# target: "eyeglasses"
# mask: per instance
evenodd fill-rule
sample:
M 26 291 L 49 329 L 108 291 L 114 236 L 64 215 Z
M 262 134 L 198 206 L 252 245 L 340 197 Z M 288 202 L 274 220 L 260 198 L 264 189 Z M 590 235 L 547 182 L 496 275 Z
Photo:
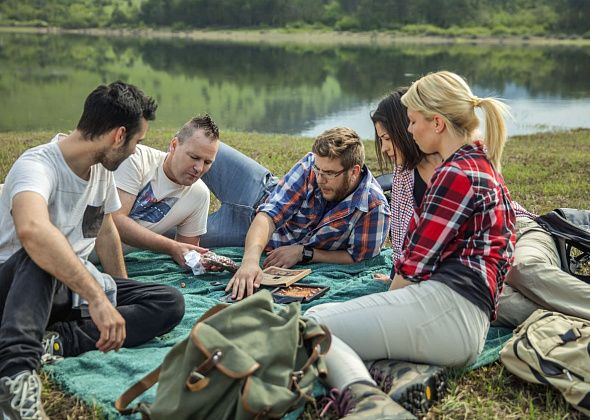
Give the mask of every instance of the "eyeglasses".
M 334 179 L 346 171 L 348 169 L 344 169 L 340 171 L 334 172 L 332 172 L 328 171 L 328 172 L 320 170 L 315 164 L 313 164 L 312 169 L 314 173 L 318 178 L 321 176 L 326 178 L 327 179 Z

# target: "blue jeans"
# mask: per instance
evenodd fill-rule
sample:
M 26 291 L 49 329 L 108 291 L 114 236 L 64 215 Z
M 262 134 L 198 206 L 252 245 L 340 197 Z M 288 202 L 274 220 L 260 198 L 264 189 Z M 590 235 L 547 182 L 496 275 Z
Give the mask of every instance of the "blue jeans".
M 43 349 L 41 343 L 45 329 L 57 332 L 62 340 L 64 356 L 75 356 L 90 350 L 95 350 L 100 333 L 91 319 L 83 317 L 78 309 L 72 309 L 71 292 L 65 285 L 43 270 L 32 261 L 24 249 L 20 249 L 0 266 L 0 377 L 13 375 L 24 370 L 39 370 Z M 126 337 L 123 347 L 133 347 L 144 343 L 155 337 L 169 332 L 180 322 L 184 314 L 184 298 L 177 289 L 169 286 L 138 282 L 129 279 L 115 278 L 117 286 L 117 309 L 126 322 Z
M 209 215 L 207 226 L 207 233 L 201 237 L 200 244 L 205 247 L 244 246 L 246 233 L 256 213 L 256 209 L 274 189 L 278 180 L 270 171 L 252 159 L 220 141 L 220 146 L 215 161 L 208 172 L 201 178 L 221 203 L 219 210 Z

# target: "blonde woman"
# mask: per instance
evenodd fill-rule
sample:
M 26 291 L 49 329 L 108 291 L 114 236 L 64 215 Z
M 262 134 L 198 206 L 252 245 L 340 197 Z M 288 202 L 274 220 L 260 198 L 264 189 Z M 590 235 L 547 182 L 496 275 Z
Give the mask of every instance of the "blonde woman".
M 501 154 L 506 138 L 504 118 L 505 106 L 493 98 L 476 98 L 462 78 L 450 72 L 438 72 L 426 76 L 415 82 L 401 100 L 408 110 L 409 130 L 424 155 L 438 154 L 443 162 L 436 168 L 419 208 L 411 219 L 402 253 L 396 264 L 396 272 L 389 291 L 362 297 L 344 303 L 316 307 L 309 314 L 329 327 L 334 336 L 333 346 L 328 355 L 329 383 L 343 392 L 348 389 L 356 405 L 346 418 L 409 418 L 410 414 L 405 412 L 377 387 L 363 362 L 381 359 L 395 359 L 444 366 L 463 366 L 475 361 L 483 347 L 490 321 L 496 310 L 497 297 L 511 262 L 515 239 L 514 230 L 515 215 L 509 195 L 499 171 Z M 485 115 L 485 137 L 482 142 L 475 138 L 479 122 L 475 109 L 480 107 Z

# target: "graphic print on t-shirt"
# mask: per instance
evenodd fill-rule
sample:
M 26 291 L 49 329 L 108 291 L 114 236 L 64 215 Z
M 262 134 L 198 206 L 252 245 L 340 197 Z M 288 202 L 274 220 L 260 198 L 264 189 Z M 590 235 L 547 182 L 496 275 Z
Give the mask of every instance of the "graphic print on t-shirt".
M 165 198 L 161 201 L 157 201 L 152 188 L 151 183 L 148 183 L 139 193 L 130 212 L 129 217 L 135 220 L 142 220 L 151 223 L 156 223 L 163 219 L 170 210 L 174 204 L 178 201 L 178 197 L 169 197 Z
M 98 206 L 100 207 L 88 205 L 87 206 L 84 212 L 82 226 L 82 233 L 84 238 L 96 238 L 101 227 L 104 216 L 104 206 Z

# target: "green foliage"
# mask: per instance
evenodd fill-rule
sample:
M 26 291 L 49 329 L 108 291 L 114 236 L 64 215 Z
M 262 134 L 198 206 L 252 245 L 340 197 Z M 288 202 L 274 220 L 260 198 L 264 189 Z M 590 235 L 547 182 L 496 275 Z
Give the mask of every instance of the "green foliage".
M 439 27 L 433 25 L 427 24 L 409 24 L 402 27 L 401 31 L 410 35 L 418 35 L 437 36 L 441 36 L 445 35 L 445 30 Z
M 334 26 L 336 30 L 343 31 L 360 30 L 360 22 L 356 17 L 352 16 L 343 16 L 338 19 Z
M 0 2 L 0 21 L 27 22 L 36 22 L 35 26 L 57 26 L 65 28 L 75 28 L 104 27 L 134 22 L 138 24 L 139 8 L 142 0 L 103 0 L 99 1 L 89 0 L 7 0 Z
M 584 34 L 590 30 L 590 1 L 584 0 L 435 0 L 317 0 L 100 0 L 5 0 L 0 3 L 0 23 L 11 24 L 15 22 L 43 22 L 47 24 L 70 28 L 95 26 L 102 27 L 127 25 L 138 26 L 143 24 L 181 29 L 218 27 L 222 28 L 273 27 L 305 28 L 309 25 L 326 25 L 337 30 L 395 30 L 403 27 L 406 34 L 473 37 L 496 35 Z

